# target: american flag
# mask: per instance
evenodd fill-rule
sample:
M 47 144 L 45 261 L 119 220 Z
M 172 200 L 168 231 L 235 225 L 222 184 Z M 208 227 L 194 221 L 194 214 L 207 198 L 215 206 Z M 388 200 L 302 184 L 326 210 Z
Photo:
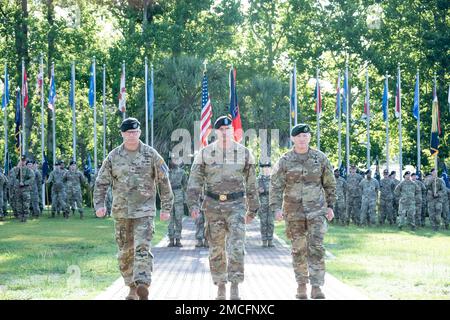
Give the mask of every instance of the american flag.
M 26 108 L 28 104 L 29 99 L 28 94 L 28 90 L 27 75 L 25 67 L 23 70 L 23 80 L 22 87 L 23 103 L 23 107 Z
M 200 136 L 201 144 L 204 148 L 208 143 L 208 137 L 212 129 L 211 121 L 212 113 L 212 109 L 211 100 L 208 91 L 208 79 L 205 73 L 202 82 L 202 99 L 201 122 L 201 131 Z
M 126 111 L 126 96 L 125 77 L 125 66 L 123 63 L 123 66 L 120 81 L 119 100 L 119 111 L 124 112 Z
M 322 111 L 322 101 L 320 85 L 319 80 L 317 77 L 316 84 L 315 96 L 316 100 L 315 109 L 315 113 L 321 115 Z

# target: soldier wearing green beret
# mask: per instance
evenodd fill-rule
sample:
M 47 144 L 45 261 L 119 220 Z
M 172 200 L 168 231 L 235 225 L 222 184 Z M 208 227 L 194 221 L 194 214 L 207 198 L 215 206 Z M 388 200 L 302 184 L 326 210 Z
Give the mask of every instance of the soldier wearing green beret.
M 269 193 L 271 209 L 275 212 L 276 219 L 280 220 L 284 217 L 286 224 L 286 233 L 292 244 L 292 252 L 294 271 L 298 286 L 296 298 L 301 299 L 307 299 L 306 285 L 309 281 L 312 285 L 311 298 L 324 300 L 325 296 L 320 287 L 324 285 L 325 265 L 325 250 L 323 241 L 327 228 L 327 218 L 330 222 L 334 218 L 333 207 L 335 202 L 336 182 L 331 165 L 325 154 L 309 146 L 311 139 L 311 130 L 308 124 L 300 124 L 291 129 L 291 139 L 294 145 L 293 149 L 282 156 L 275 165 L 271 178 L 271 187 Z

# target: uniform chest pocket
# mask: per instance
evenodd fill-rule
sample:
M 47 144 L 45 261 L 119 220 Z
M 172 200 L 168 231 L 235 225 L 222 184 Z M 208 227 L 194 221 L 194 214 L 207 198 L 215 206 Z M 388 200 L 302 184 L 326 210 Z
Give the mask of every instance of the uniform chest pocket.
M 303 174 L 302 170 L 292 170 L 294 171 L 290 171 L 286 172 L 286 179 L 288 183 L 300 183 L 302 180 Z

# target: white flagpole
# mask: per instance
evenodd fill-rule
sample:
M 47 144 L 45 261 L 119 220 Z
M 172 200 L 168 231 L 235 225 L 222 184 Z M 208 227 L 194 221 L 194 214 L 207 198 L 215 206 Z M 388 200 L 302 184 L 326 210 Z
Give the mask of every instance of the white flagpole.
M 320 114 L 319 95 L 320 97 L 319 90 L 320 85 L 319 80 L 319 70 L 320 69 L 316 68 L 316 111 L 317 131 L 317 149 L 320 150 Z
M 75 92 L 75 62 L 72 63 L 71 81 L 72 85 L 71 87 L 72 95 L 73 99 L 71 107 L 72 109 L 72 121 L 73 141 L 73 160 L 76 161 L 76 113 Z
M 7 165 L 8 141 L 8 134 L 7 115 L 7 105 L 6 103 L 7 99 L 6 95 L 2 97 L 3 98 L 5 102 L 4 113 L 4 123 L 5 143 L 5 163 L 8 167 L 9 165 L 8 163 Z M 5 77 L 4 82 L 5 80 L 4 89 L 4 93 L 6 94 L 6 84 L 8 75 L 7 74 L 7 63 L 5 63 Z
M 102 102 L 103 116 L 103 159 L 107 158 L 106 157 L 106 77 L 105 64 L 103 64 L 103 98 Z
M 387 92 L 387 96 L 386 115 L 386 119 L 385 123 L 386 131 L 386 168 L 389 172 L 390 155 L 389 140 L 389 106 L 388 108 L 389 102 L 388 104 L 389 99 L 388 80 L 388 74 L 386 71 L 385 78 L 385 84 Z
M 348 57 L 346 60 L 346 67 L 345 76 L 347 80 L 347 92 L 345 92 L 346 96 L 346 160 L 347 174 L 349 173 L 350 165 L 350 129 L 349 120 L 351 115 L 350 112 L 349 106 L 350 88 L 348 76 Z
M 148 115 L 149 117 L 148 110 L 148 60 L 146 56 L 145 59 L 145 66 L 144 70 L 145 84 L 144 83 L 145 89 L 144 88 L 145 94 L 145 104 L 144 102 L 145 110 L 145 143 L 148 144 L 148 138 L 149 134 L 148 125 Z
M 338 71 L 338 87 L 339 103 L 337 107 L 338 109 L 338 168 L 340 168 L 342 161 L 342 150 L 341 146 L 342 134 L 341 135 L 342 127 L 342 113 L 340 99 L 340 91 L 341 87 L 340 83 L 341 77 L 341 71 Z
M 43 56 L 41 52 L 40 59 L 40 72 L 42 83 L 40 86 L 41 100 L 41 160 L 43 166 L 44 160 L 44 147 L 45 141 L 44 120 L 44 82 L 43 61 Z M 43 178 L 43 182 L 44 186 L 42 189 L 42 199 L 43 205 L 45 208 L 46 202 L 45 192 L 46 188 L 46 181 L 44 176 Z
M 293 127 L 292 116 L 292 101 L 290 101 L 289 105 L 289 115 L 290 129 L 289 131 L 290 133 Z M 293 78 L 294 76 L 292 72 L 290 74 L 290 100 L 292 99 L 292 93 L 294 89 L 293 82 Z M 293 147 L 292 146 L 292 142 L 290 138 L 289 140 L 289 148 Z
M 399 165 L 400 181 L 402 181 L 402 132 L 402 121 L 401 102 L 401 76 L 400 67 L 398 64 L 398 91 L 399 111 Z
M 152 109 L 151 126 L 151 145 L 153 148 L 154 144 L 154 114 L 155 102 L 155 98 L 154 93 L 153 94 L 153 104 Z M 153 92 L 154 92 L 154 78 L 153 63 L 151 66 L 151 81 L 153 88 Z
M 55 165 L 56 161 L 56 136 L 55 132 L 56 124 L 56 99 L 54 99 L 53 106 L 53 112 L 52 110 L 53 116 L 52 123 L 52 127 L 53 149 L 53 165 Z M 52 62 L 52 65 L 53 81 L 55 77 L 54 74 L 54 62 Z M 56 90 L 56 85 L 55 87 L 55 92 Z
M 297 104 L 297 89 L 296 72 L 296 62 L 294 62 L 294 70 L 293 79 L 294 93 L 295 93 L 294 97 L 295 119 L 295 125 L 299 124 L 298 123 L 298 116 L 297 111 L 298 113 Z
M 123 67 L 124 83 L 125 89 L 124 98 L 123 96 L 125 107 L 125 111 L 123 113 L 123 121 L 126 117 L 126 81 L 125 66 L 125 62 L 123 59 Z
M 421 172 L 421 151 L 420 132 L 420 83 L 418 86 L 418 105 L 417 124 L 417 170 Z M 419 69 L 417 69 L 417 81 L 419 84 Z
M 370 102 L 369 95 L 369 86 L 368 71 L 366 68 L 366 89 L 367 109 L 366 121 L 367 131 L 367 169 L 370 169 L 370 122 L 370 105 L 369 100 Z
M 25 63 L 24 58 L 22 58 L 22 79 L 21 84 L 22 82 L 21 89 L 21 104 L 22 124 L 22 132 L 21 137 L 22 135 L 21 148 L 21 155 L 25 154 L 26 152 L 25 139 L 25 121 L 24 102 L 24 97 L 25 92 L 24 87 L 24 81 Z
M 93 60 L 93 77 L 94 97 L 93 103 L 94 113 L 94 174 L 98 173 L 97 172 L 97 168 L 98 164 L 97 159 L 97 119 L 96 98 L 96 60 L 94 55 Z

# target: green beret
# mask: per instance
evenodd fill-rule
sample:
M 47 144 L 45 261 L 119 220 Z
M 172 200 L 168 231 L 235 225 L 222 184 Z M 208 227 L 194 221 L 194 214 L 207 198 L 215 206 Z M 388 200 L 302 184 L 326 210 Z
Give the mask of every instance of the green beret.
M 291 131 L 291 136 L 296 136 L 301 133 L 307 133 L 311 132 L 311 130 L 308 124 L 299 124 L 295 126 L 294 126 Z
M 232 123 L 232 119 L 228 116 L 222 116 L 218 118 L 217 119 L 214 124 L 214 129 L 218 129 L 222 126 L 230 126 Z
M 123 132 L 140 128 L 140 122 L 135 118 L 130 117 L 122 121 L 120 128 L 121 131 Z

